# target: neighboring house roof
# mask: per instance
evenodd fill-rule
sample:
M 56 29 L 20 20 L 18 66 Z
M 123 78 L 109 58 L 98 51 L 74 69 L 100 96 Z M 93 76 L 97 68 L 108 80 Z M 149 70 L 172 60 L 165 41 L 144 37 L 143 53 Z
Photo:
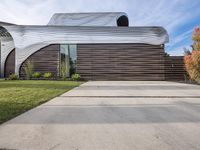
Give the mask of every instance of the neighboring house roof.
M 3 38 L 7 37 L 11 37 L 11 36 L 8 31 L 4 28 L 3 29 L 0 25 L 0 39 Z
M 11 23 L 5 22 L 4 22 L 0 21 L 0 25 L 16 25 Z
M 77 26 L 119 26 L 117 22 L 120 17 L 126 17 L 124 18 L 125 20 L 123 21 L 128 21 L 128 18 L 126 13 L 120 12 L 105 12 L 101 13 L 57 13 L 53 15 L 48 24 L 49 25 L 54 25 Z

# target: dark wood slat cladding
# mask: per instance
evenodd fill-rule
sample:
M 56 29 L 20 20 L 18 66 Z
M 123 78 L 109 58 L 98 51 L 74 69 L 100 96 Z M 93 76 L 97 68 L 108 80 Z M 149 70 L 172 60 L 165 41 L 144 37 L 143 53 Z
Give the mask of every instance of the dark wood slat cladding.
M 53 77 L 59 76 L 59 58 L 60 60 L 59 51 L 59 47 L 61 47 L 57 44 L 52 44 L 54 45 L 50 45 L 39 50 L 30 56 L 29 57 L 22 65 L 20 69 L 20 76 L 23 77 L 24 77 L 24 69 L 25 65 L 29 59 L 33 63 L 34 67 L 34 72 L 39 72 L 43 74 L 43 73 L 50 72 L 55 76 Z
M 15 73 L 15 49 L 13 49 L 7 57 L 7 58 L 5 62 L 4 76 L 7 77 L 9 77 L 9 75 Z
M 77 53 L 78 57 L 77 62 L 77 71 L 84 79 L 89 80 L 164 80 L 164 49 L 160 45 L 138 44 L 77 44 Z
M 180 81 L 185 80 L 186 70 L 185 72 L 184 61 L 183 56 L 166 56 L 165 59 L 165 80 L 174 81 Z

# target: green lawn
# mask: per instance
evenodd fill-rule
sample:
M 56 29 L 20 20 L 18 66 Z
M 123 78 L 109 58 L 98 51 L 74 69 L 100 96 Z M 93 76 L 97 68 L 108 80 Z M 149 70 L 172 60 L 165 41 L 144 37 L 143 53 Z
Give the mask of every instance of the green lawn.
M 44 81 L 22 80 L 10 81 L 0 80 L 0 124 L 24 112 L 45 102 L 81 84 L 81 82 L 65 81 Z

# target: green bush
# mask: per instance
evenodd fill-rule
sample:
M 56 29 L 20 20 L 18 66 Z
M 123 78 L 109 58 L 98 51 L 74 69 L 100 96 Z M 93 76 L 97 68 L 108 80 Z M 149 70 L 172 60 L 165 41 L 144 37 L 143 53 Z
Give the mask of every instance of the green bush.
M 37 72 L 33 73 L 32 77 L 35 78 L 40 78 L 41 77 L 41 73 L 40 72 Z
M 19 80 L 18 75 L 14 74 L 10 74 L 8 79 L 11 80 L 18 80 L 18 78 Z
M 78 74 L 73 74 L 71 78 L 73 81 L 79 81 L 81 78 L 82 77 Z
M 25 74 L 26 79 L 31 79 L 33 73 L 33 69 L 34 67 L 31 61 L 29 60 L 28 59 L 27 63 L 26 63 L 24 68 Z
M 48 72 L 46 73 L 44 73 L 43 77 L 47 79 L 53 78 L 52 77 L 52 73 Z

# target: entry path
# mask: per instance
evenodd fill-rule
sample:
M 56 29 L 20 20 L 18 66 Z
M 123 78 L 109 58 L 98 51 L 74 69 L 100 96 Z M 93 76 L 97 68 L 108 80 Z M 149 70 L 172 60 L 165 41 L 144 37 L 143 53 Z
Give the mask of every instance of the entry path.
M 179 150 L 200 150 L 200 86 L 194 85 L 171 82 L 141 81 L 95 81 L 93 82 L 88 82 L 60 96 L 9 121 L 0 126 L 0 148 L 23 150 L 50 150 L 54 149 L 59 150 L 133 150 L 153 150 L 157 149 L 168 150 L 174 149 Z

